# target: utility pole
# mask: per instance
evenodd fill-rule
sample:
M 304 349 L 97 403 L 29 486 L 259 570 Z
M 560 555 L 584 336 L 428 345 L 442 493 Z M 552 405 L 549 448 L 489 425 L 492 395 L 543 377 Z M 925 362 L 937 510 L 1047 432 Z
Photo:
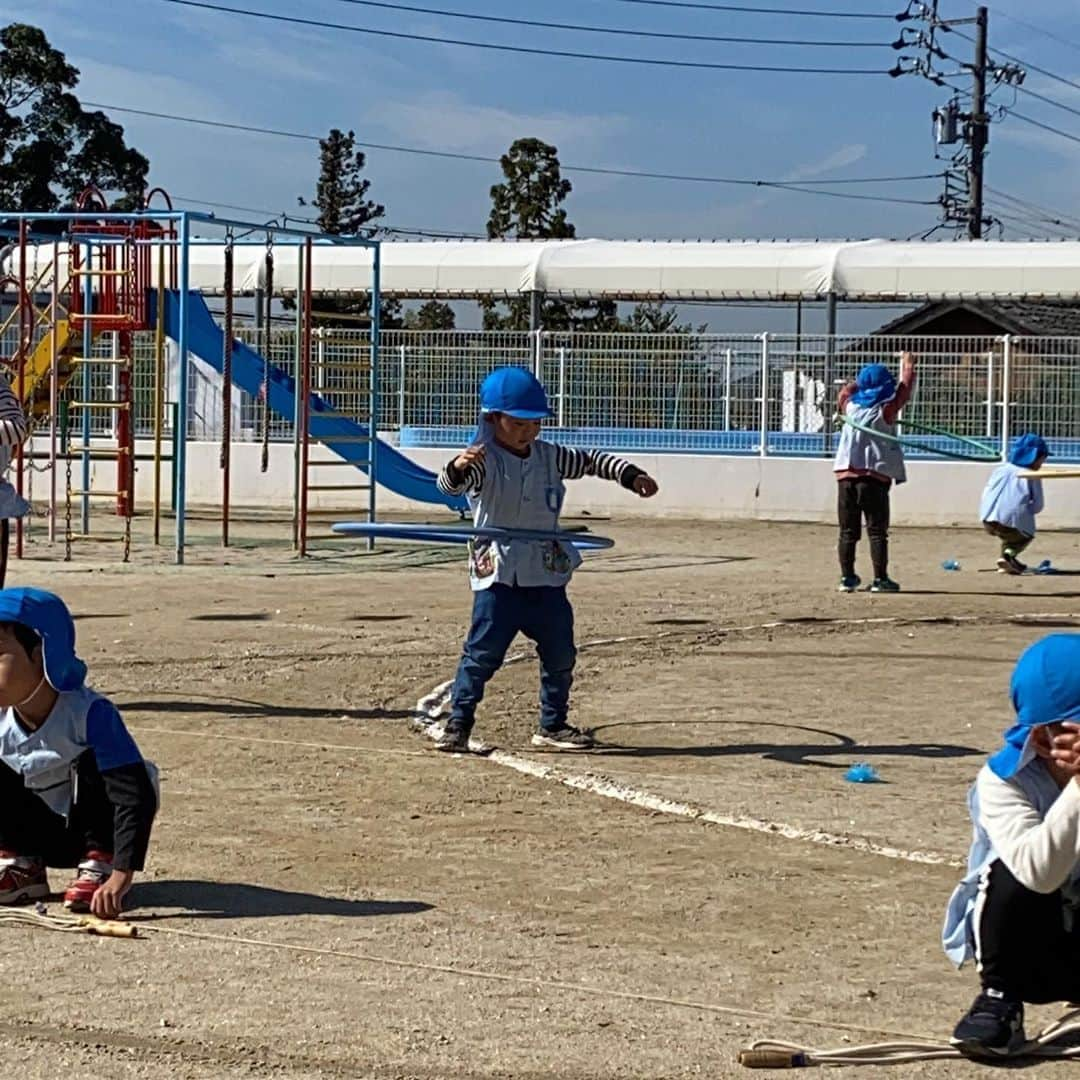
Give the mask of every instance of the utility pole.
M 968 235 L 970 239 L 981 239 L 983 227 L 983 196 L 984 162 L 989 136 L 989 117 L 986 111 L 988 9 L 983 5 L 977 8 L 975 22 L 975 54 L 972 69 L 973 82 L 972 105 L 970 119 L 970 157 L 968 165 L 968 185 L 969 193 L 968 216 Z
M 892 48 L 899 50 L 925 50 L 924 57 L 901 56 L 890 74 L 894 77 L 912 74 L 928 79 L 936 85 L 954 90 L 954 97 L 944 106 L 933 111 L 937 147 L 959 147 L 947 159 L 951 164 L 944 174 L 945 190 L 939 200 L 944 224 L 964 230 L 970 239 L 982 239 L 985 226 L 994 222 L 984 214 L 984 168 L 992 117 L 988 107 L 987 83 L 992 80 L 994 86 L 1020 86 L 1026 74 L 1018 64 L 992 61 L 988 54 L 988 7 L 978 6 L 974 17 L 944 20 L 938 14 L 939 0 L 909 0 L 907 9 L 897 16 L 898 21 L 923 23 L 926 29 L 904 28 Z M 949 54 L 942 46 L 950 29 L 965 25 L 975 27 L 974 56 L 970 62 Z M 966 93 L 950 81 L 967 73 L 972 75 L 970 111 L 962 109 L 962 95 Z M 956 65 L 953 70 L 941 70 L 940 65 Z

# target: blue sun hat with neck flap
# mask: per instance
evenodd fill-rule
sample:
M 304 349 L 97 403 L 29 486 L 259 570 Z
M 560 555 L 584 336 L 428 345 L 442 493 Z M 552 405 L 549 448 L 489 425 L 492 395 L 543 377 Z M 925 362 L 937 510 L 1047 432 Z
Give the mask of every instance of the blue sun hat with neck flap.
M 34 588 L 0 588 L 0 622 L 19 623 L 32 629 L 41 639 L 44 674 L 49 685 L 59 692 L 75 690 L 83 685 L 87 671 L 85 663 L 78 658 L 75 652 L 75 625 L 69 610 L 61 599 L 53 593 Z
M 1008 459 L 1011 464 L 1024 468 L 1029 468 L 1041 457 L 1049 457 L 1050 453 L 1046 442 L 1040 435 L 1028 433 L 1021 436 L 1015 440 L 1010 449 Z
M 1002 779 L 1009 780 L 1035 757 L 1030 738 L 1034 728 L 1057 721 L 1080 721 L 1080 634 L 1054 634 L 1043 638 L 1030 646 L 1022 653 L 1013 671 L 1010 686 L 1011 701 L 1016 712 L 1016 723 L 1004 734 L 1004 746 L 988 760 L 989 768 Z
M 892 399 L 897 391 L 895 379 L 888 367 L 883 364 L 871 364 L 863 367 L 856 376 L 856 388 L 850 397 L 851 401 L 860 407 L 871 407 L 880 405 Z
M 516 419 L 529 420 L 543 420 L 553 416 L 545 389 L 538 379 L 527 369 L 514 366 L 507 366 L 493 370 L 483 381 L 480 388 L 480 401 L 481 415 L 473 442 L 479 444 L 490 442 L 494 437 L 492 425 L 484 421 L 493 414 L 503 413 Z

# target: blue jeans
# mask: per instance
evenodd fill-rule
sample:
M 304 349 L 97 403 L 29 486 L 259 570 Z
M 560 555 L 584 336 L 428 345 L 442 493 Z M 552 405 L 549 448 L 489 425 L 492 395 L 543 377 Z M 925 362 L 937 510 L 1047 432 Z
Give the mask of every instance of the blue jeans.
M 472 622 L 453 686 L 450 724 L 469 731 L 473 726 L 476 708 L 482 699 L 485 685 L 500 667 L 515 636 L 519 631 L 536 643 L 540 663 L 540 728 L 551 731 L 566 726 L 576 652 L 574 642 L 573 611 L 564 587 L 539 586 L 531 587 L 496 584 L 474 594 Z

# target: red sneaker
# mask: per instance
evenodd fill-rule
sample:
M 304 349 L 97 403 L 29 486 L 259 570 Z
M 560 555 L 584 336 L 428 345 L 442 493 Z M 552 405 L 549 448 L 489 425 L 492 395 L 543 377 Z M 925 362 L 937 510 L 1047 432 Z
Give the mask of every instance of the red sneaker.
M 0 853 L 0 905 L 12 905 L 46 898 L 50 895 L 45 866 L 41 860 L 4 853 Z
M 65 891 L 63 905 L 66 909 L 75 912 L 89 912 L 90 902 L 99 887 L 105 883 L 112 874 L 113 854 L 93 850 L 88 852 L 85 860 L 78 865 L 78 874 Z

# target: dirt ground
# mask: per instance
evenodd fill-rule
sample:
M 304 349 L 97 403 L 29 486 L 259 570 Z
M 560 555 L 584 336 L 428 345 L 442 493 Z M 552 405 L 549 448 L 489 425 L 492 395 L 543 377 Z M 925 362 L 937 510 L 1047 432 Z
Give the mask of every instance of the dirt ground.
M 975 975 L 952 971 L 937 944 L 943 909 L 968 843 L 964 791 L 1009 720 L 1007 677 L 1021 648 L 1051 628 L 1080 626 L 1080 576 L 1006 578 L 993 573 L 993 542 L 976 531 L 898 530 L 892 570 L 906 590 L 898 596 L 836 595 L 832 529 L 800 525 L 593 522 L 618 542 L 614 551 L 590 556 L 572 586 L 581 648 L 573 715 L 603 742 L 591 755 L 539 754 L 528 747 L 538 692 L 533 661 L 508 666 L 489 688 L 476 735 L 552 775 L 532 777 L 491 758 L 438 756 L 409 723 L 416 701 L 452 675 L 470 606 L 460 549 L 321 552 L 301 566 L 289 553 L 287 523 L 237 522 L 237 547 L 221 552 L 212 521 L 194 521 L 188 565 L 178 570 L 137 531 L 130 567 L 115 564 L 116 551 L 91 545 L 66 564 L 36 535 L 9 580 L 57 589 L 72 606 L 94 686 L 115 698 L 146 754 L 162 767 L 163 802 L 149 861 L 128 914 L 147 930 L 131 943 L 4 927 L 0 1044 L 22 1076 L 373 1078 L 669 1078 L 738 1076 L 737 1050 L 766 1036 L 826 1047 L 882 1040 L 886 1031 L 945 1037 L 975 991 Z M 558 782 L 585 776 L 592 787 L 626 789 L 711 813 L 726 825 L 630 804 Z M 1080 537 L 1048 532 L 1031 554 L 1080 573 Z M 962 1076 L 982 1071 L 968 1062 L 904 1066 L 902 1076 Z M 883 784 L 845 783 L 848 765 L 871 762 Z M 1058 1012 L 1042 1008 L 1029 1017 L 1029 1030 Z

